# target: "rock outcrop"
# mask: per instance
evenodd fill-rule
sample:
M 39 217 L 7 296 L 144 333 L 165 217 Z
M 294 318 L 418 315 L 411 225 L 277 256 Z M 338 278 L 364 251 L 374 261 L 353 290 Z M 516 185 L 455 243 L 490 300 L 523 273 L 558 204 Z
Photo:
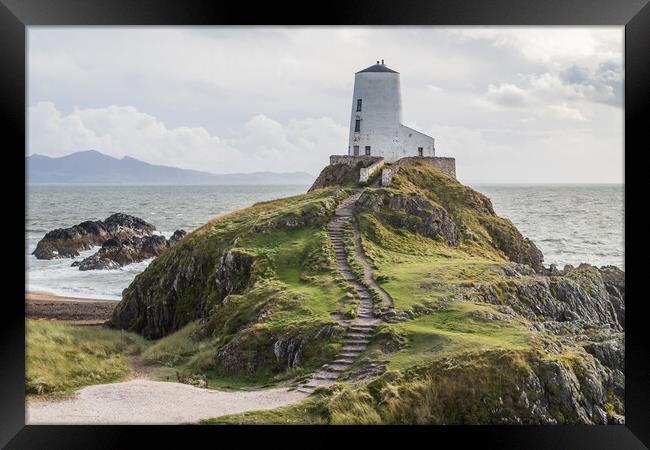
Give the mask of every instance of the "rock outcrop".
M 161 235 L 152 235 L 140 237 L 134 236 L 126 238 L 116 237 L 109 239 L 102 244 L 102 248 L 94 254 L 80 261 L 73 262 L 72 266 L 78 266 L 80 270 L 85 271 L 90 270 L 117 269 L 126 265 L 141 261 L 158 256 L 166 250 L 174 246 L 187 233 L 183 230 L 176 230 L 172 236 L 168 239 Z
M 336 354 L 336 349 L 333 343 L 339 341 L 344 334 L 344 330 L 341 326 L 334 324 L 311 324 L 304 327 L 290 327 L 282 332 L 276 333 L 264 328 L 252 329 L 245 329 L 239 332 L 226 344 L 218 349 L 215 354 L 215 368 L 222 373 L 252 376 L 259 370 L 264 368 L 279 371 L 298 368 L 305 365 L 304 360 L 309 359 L 313 365 L 324 362 Z
M 493 213 L 491 216 L 479 218 L 481 224 L 488 232 L 492 239 L 492 245 L 496 248 L 501 251 L 512 261 L 529 265 L 539 272 L 543 270 L 543 254 L 531 240 L 523 237 L 513 224 L 508 220 L 500 218 Z
M 422 195 L 415 194 L 411 195 L 384 190 L 364 191 L 357 203 L 358 209 L 372 212 L 383 222 L 395 228 L 401 228 L 434 239 L 441 238 L 447 245 L 457 246 L 459 242 L 459 232 L 457 226 L 445 209 L 431 201 Z
M 537 325 L 542 328 L 550 328 L 552 323 L 578 321 L 594 325 L 610 325 L 613 329 L 622 331 L 624 326 L 624 301 L 622 297 L 614 297 L 609 293 L 602 270 L 590 265 L 584 264 L 563 275 L 547 277 L 540 276 L 532 277 L 523 277 L 513 276 L 511 280 L 506 279 L 502 282 L 494 284 L 482 284 L 475 290 L 468 291 L 466 295 L 468 299 L 479 297 L 483 302 L 499 305 L 507 305 L 517 314 L 533 321 L 544 320 Z M 618 282 L 607 280 L 608 284 Z
M 101 221 L 86 221 L 72 227 L 63 229 L 56 229 L 47 233 L 38 243 L 33 253 L 38 259 L 69 258 L 78 256 L 80 251 L 88 250 L 94 246 L 101 245 L 110 238 L 124 238 L 148 236 L 155 230 L 155 226 L 137 217 L 121 213 L 116 213 Z
M 216 271 L 216 277 L 215 284 L 220 294 L 220 298 L 224 298 L 228 295 L 239 292 L 245 288 L 250 279 L 251 271 L 254 258 L 252 255 L 241 252 L 231 249 L 222 256 Z
M 334 186 L 343 186 L 357 183 L 359 180 L 359 173 L 360 169 L 364 165 L 352 166 L 340 163 L 326 166 L 321 172 L 310 188 L 308 192 L 318 189 Z

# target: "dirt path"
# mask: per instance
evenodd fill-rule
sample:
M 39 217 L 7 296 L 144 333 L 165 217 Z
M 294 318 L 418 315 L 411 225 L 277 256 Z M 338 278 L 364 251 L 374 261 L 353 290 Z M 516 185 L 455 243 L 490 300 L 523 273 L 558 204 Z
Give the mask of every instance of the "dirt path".
M 285 388 L 255 391 L 220 391 L 204 389 L 180 383 L 136 379 L 124 382 L 91 386 L 81 389 L 75 397 L 71 399 L 28 404 L 26 408 L 26 424 L 167 424 L 194 423 L 203 419 L 255 410 L 271 409 L 288 405 L 302 400 L 307 395 L 296 391 L 289 391 Z

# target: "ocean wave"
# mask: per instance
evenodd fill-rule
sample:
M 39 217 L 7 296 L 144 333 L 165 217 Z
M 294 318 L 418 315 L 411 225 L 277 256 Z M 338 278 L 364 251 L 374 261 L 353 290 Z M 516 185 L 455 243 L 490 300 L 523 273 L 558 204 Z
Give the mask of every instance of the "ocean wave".
M 35 292 L 40 292 L 59 296 L 68 297 L 83 298 L 103 300 L 112 300 L 119 301 L 122 299 L 121 292 L 106 292 L 98 291 L 94 289 L 86 287 L 66 288 L 53 288 L 47 285 L 32 284 L 34 285 L 26 285 L 26 291 Z

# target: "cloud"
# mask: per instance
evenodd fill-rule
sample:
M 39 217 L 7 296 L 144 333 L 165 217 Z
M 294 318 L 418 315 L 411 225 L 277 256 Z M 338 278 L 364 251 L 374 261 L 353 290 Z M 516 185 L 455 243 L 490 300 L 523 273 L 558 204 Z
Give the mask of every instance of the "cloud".
M 326 163 L 330 153 L 343 153 L 345 149 L 336 148 L 347 138 L 347 129 L 327 117 L 292 120 L 284 125 L 264 115 L 256 115 L 246 122 L 240 130 L 227 137 L 212 136 L 205 128 L 184 126 L 171 128 L 152 115 L 141 112 L 131 106 L 112 106 L 97 108 L 75 108 L 70 114 L 63 114 L 52 102 L 40 102 L 29 108 L 28 140 L 29 152 L 60 156 L 84 149 L 94 149 L 118 158 L 128 155 L 148 162 L 220 173 L 266 171 L 306 171 L 316 174 Z
M 486 95 L 487 99 L 495 103 L 505 106 L 510 106 L 519 107 L 529 105 L 531 101 L 530 95 L 524 90 L 513 84 L 507 83 L 502 83 L 497 86 L 490 84 Z
M 440 92 L 444 90 L 441 87 L 430 84 L 427 84 L 426 87 L 432 92 Z
M 596 64 L 604 58 L 611 60 L 621 60 L 623 50 L 621 45 L 623 29 L 619 27 L 601 28 L 579 27 L 575 28 L 557 27 L 530 27 L 526 28 L 480 27 L 458 29 L 453 32 L 461 39 L 484 41 L 497 48 L 511 49 L 531 61 L 559 66 L 574 61 L 590 61 Z
M 531 159 L 554 153 L 544 145 L 559 145 L 556 136 L 588 143 L 593 153 L 601 155 L 589 166 L 606 179 L 619 161 L 609 156 L 622 154 L 623 27 L 473 27 L 457 28 L 420 26 L 406 27 L 28 27 L 28 59 L 29 151 L 57 155 L 94 147 L 117 156 L 127 154 L 148 161 L 219 172 L 257 170 L 306 170 L 317 173 L 327 161 L 328 155 L 346 152 L 354 73 L 382 58 L 401 75 L 404 123 L 434 136 L 441 155 L 459 157 L 459 176 L 474 179 L 497 176 L 507 180 L 524 170 L 509 165 L 526 163 L 526 158 L 499 161 L 495 155 L 527 155 Z M 538 171 L 521 176 L 523 181 L 542 181 L 557 173 L 553 158 L 538 161 Z M 454 133 L 466 134 L 472 129 L 480 139 L 465 140 L 471 151 L 463 150 Z M 564 171 L 568 181 L 583 168 Z M 488 148 L 491 158 L 482 158 Z

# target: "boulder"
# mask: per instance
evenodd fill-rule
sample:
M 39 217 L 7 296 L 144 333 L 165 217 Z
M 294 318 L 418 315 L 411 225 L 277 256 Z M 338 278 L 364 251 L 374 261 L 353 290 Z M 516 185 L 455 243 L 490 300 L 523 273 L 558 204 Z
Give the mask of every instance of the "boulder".
M 94 270 L 117 269 L 126 265 L 141 261 L 158 256 L 167 249 L 174 246 L 186 233 L 184 230 L 178 230 L 167 240 L 163 235 L 153 235 L 140 237 L 136 236 L 132 236 L 127 238 L 116 237 L 109 239 L 103 243 L 102 248 L 94 254 L 80 261 L 73 262 L 72 266 L 78 266 L 81 271 Z
M 156 227 L 140 218 L 121 213 L 115 213 L 103 221 L 86 221 L 68 228 L 56 229 L 47 233 L 38 243 L 33 253 L 38 259 L 69 258 L 78 256 L 80 251 L 88 250 L 94 246 L 101 245 L 110 238 L 127 238 L 135 236 L 150 236 Z

